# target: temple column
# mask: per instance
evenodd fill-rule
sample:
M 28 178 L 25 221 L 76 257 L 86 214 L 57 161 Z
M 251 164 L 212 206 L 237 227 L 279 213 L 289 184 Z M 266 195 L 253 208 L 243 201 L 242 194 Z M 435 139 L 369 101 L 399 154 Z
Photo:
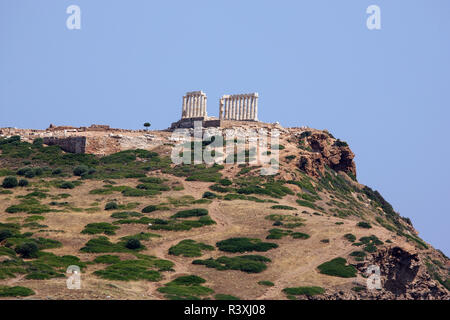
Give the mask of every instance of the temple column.
M 186 107 L 186 117 L 189 118 L 190 118 L 191 114 L 190 113 L 190 96 L 187 96 L 186 99 L 187 100 L 186 103 L 187 104 Z
M 246 94 L 244 101 L 245 99 L 245 107 L 244 120 L 248 120 L 249 116 L 249 106 L 248 101 L 249 103 L 249 98 Z
M 253 97 L 250 97 L 250 110 L 251 108 L 250 112 L 251 112 L 250 116 L 251 120 L 254 120 L 255 118 L 254 105 L 254 101 Z
M 185 118 L 186 116 L 186 96 L 183 97 L 182 113 L 182 118 Z
M 256 96 L 254 97 L 255 103 L 254 101 L 255 105 L 255 119 L 257 122 L 258 118 L 258 97 Z
M 238 101 L 238 105 L 237 120 L 241 120 L 242 114 L 242 97 L 240 96 L 238 96 L 237 101 Z

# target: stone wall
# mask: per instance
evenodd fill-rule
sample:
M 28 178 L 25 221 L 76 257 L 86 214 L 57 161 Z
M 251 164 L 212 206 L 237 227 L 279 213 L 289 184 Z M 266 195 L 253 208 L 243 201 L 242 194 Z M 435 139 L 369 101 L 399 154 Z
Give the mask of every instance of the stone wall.
M 61 147 L 61 149 L 67 152 L 74 153 L 85 153 L 86 149 L 86 137 L 82 136 L 73 136 L 71 137 L 60 138 L 54 137 L 45 137 L 43 138 L 44 142 L 44 144 L 51 145 L 57 145 Z

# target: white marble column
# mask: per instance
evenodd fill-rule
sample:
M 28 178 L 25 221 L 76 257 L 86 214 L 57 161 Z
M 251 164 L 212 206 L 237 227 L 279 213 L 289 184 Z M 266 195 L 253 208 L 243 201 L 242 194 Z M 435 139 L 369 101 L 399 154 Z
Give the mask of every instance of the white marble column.
M 224 119 L 227 120 L 228 120 L 230 108 L 229 103 L 230 100 L 226 98 L 225 99 L 225 115 Z
M 186 96 L 183 96 L 182 112 L 182 118 L 185 118 L 186 116 Z
M 186 117 L 189 118 L 190 116 L 190 96 L 187 96 L 186 99 Z
M 250 98 L 250 119 L 253 120 L 254 120 L 255 116 L 254 115 L 254 99 L 252 95 Z
M 255 105 L 255 119 L 257 122 L 258 118 L 258 97 L 256 96 L 254 97 L 255 103 L 254 101 Z
M 249 98 L 247 94 L 244 99 L 245 103 L 245 107 L 244 120 L 248 120 L 249 118 L 249 104 L 248 106 Z
M 238 107 L 237 120 L 241 120 L 242 114 L 242 96 L 238 96 Z

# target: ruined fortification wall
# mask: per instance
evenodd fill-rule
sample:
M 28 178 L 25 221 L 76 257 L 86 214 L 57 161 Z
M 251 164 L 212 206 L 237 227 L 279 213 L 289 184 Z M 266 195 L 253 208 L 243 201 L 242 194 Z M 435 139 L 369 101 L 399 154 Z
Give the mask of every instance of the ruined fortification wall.
M 72 137 L 61 138 L 53 137 L 45 137 L 43 138 L 44 142 L 44 144 L 51 145 L 57 145 L 61 147 L 61 149 L 67 152 L 74 153 L 85 153 L 86 151 L 86 137 L 82 136 L 74 136 Z

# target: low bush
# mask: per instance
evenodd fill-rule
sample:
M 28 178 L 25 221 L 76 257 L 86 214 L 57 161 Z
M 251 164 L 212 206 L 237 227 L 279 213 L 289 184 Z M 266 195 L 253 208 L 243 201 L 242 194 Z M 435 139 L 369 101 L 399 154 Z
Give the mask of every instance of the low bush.
M 115 202 L 108 202 L 105 206 L 105 210 L 117 210 L 119 208 L 117 203 Z
M 20 255 L 21 255 L 22 258 L 30 259 L 31 258 L 36 258 L 39 250 L 38 246 L 35 243 L 31 242 L 25 242 L 25 243 L 17 245 L 15 249 L 15 252 Z
M 93 260 L 95 263 L 108 264 L 113 264 L 117 263 L 121 261 L 119 256 L 113 255 L 103 255 L 97 257 Z
M 216 245 L 221 251 L 231 252 L 235 253 L 238 252 L 242 253 L 243 252 L 252 252 L 250 251 L 264 252 L 279 246 L 277 244 L 268 242 L 263 242 L 259 239 L 243 238 L 229 238 L 229 239 L 217 242 Z
M 81 252 L 92 253 L 99 253 L 122 252 L 129 252 L 138 251 L 146 248 L 142 245 L 138 248 L 132 249 L 126 247 L 126 242 L 122 241 L 115 243 L 110 242 L 108 238 L 104 236 L 100 236 L 100 237 L 92 239 L 87 242 L 84 247 L 80 249 Z
M 142 248 L 142 244 L 141 243 L 138 239 L 132 238 L 126 241 L 125 247 L 132 250 L 138 249 Z
M 372 228 L 371 224 L 367 222 L 359 222 L 358 221 L 357 226 L 361 228 L 365 228 L 367 229 Z
M 4 178 L 4 179 L 2 183 L 2 187 L 7 189 L 14 188 L 18 186 L 18 182 L 16 177 L 9 176 L 9 177 Z
M 76 176 L 82 176 L 89 173 L 89 167 L 85 165 L 78 165 L 80 166 L 76 166 L 73 170 L 73 174 Z
M 141 212 L 144 213 L 148 213 L 158 210 L 158 207 L 155 205 L 151 205 L 144 207 Z
M 215 300 L 240 300 L 239 298 L 231 295 L 225 294 L 217 294 L 214 296 Z
M 115 230 L 119 229 L 119 227 L 105 222 L 101 222 L 99 223 L 91 223 L 85 226 L 84 230 L 80 233 L 85 234 L 100 234 L 113 235 L 115 234 Z
M 173 218 L 180 218 L 197 217 L 204 216 L 208 215 L 208 210 L 206 209 L 200 208 L 196 208 L 194 209 L 184 210 L 180 211 L 170 217 Z
M 11 287 L 7 286 L 0 286 L 0 297 L 24 297 L 28 296 L 33 295 L 36 293 L 34 291 L 28 288 L 20 286 L 15 286 Z
M 165 284 L 165 286 L 157 289 L 160 292 L 166 294 L 165 297 L 172 300 L 181 300 L 185 299 L 194 300 L 198 300 L 202 296 L 207 296 L 215 292 L 213 290 L 207 287 L 200 285 L 207 281 L 197 276 L 192 275 L 190 276 L 181 276 L 170 282 Z
M 143 216 L 141 213 L 132 211 L 123 211 L 119 212 L 113 212 L 115 213 L 111 214 L 111 218 L 118 219 L 126 219 L 132 217 L 139 217 Z
M 295 232 L 291 234 L 292 238 L 297 239 L 306 239 L 310 238 L 310 235 L 309 235 L 305 233 L 297 232 Z
M 245 256 L 230 257 L 222 256 L 216 259 L 211 258 L 204 260 L 195 260 L 191 263 L 198 265 L 204 265 L 209 268 L 214 268 L 220 271 L 227 270 L 238 270 L 249 273 L 259 273 L 267 269 L 266 263 L 271 261 L 270 259 L 263 256 L 257 255 L 243 255 Z
M 301 295 L 312 296 L 322 294 L 326 291 L 323 288 L 315 286 L 305 286 L 303 287 L 294 287 L 286 288 L 282 290 L 285 294 L 292 295 Z
M 202 255 L 202 250 L 207 250 L 209 251 L 214 250 L 214 247 L 200 242 L 197 242 L 193 240 L 187 239 L 188 240 L 183 240 L 181 241 L 176 245 L 169 248 L 169 254 L 177 256 L 181 255 L 185 257 L 198 257 Z
M 259 285 L 268 286 L 274 286 L 274 283 L 270 281 L 264 280 L 263 281 L 259 281 L 258 283 Z
M 58 187 L 62 189 L 73 189 L 75 188 L 75 184 L 69 181 L 65 181 L 60 184 L 59 185 Z
M 215 193 L 208 191 L 207 191 L 203 193 L 202 198 L 211 199 L 217 198 L 217 195 Z
M 350 233 L 346 234 L 344 236 L 345 240 L 346 239 L 350 242 L 355 242 L 356 238 L 356 236 Z
M 107 267 L 106 269 L 96 271 L 93 273 L 101 278 L 110 280 L 131 281 L 145 280 L 154 282 L 162 279 L 161 273 L 155 270 L 150 270 L 156 266 L 150 261 L 138 259 L 139 260 L 126 260 L 114 263 Z
M 338 257 L 322 264 L 318 266 L 320 273 L 332 276 L 347 278 L 356 277 L 356 272 L 357 272 L 356 268 L 350 265 L 346 265 L 347 262 L 345 258 Z
M 290 206 L 282 205 L 275 205 L 271 206 L 271 209 L 289 210 L 296 210 L 296 208 Z

